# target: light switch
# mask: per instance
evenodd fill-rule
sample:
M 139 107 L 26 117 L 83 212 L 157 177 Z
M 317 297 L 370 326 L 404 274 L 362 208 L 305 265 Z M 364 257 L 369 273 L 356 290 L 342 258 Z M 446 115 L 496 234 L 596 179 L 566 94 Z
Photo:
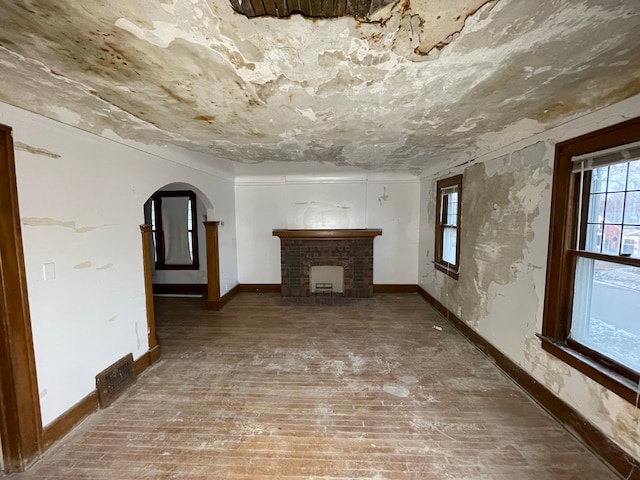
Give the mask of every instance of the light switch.
M 47 263 L 43 264 L 43 272 L 44 280 L 47 281 L 55 279 L 55 264 L 53 263 Z

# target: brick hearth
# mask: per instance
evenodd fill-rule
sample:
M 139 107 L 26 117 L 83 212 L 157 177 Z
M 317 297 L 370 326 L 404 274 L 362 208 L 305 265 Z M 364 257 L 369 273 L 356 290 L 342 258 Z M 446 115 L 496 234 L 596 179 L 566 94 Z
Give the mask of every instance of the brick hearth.
M 349 230 L 274 230 L 273 235 L 281 238 L 281 264 L 282 284 L 281 289 L 283 297 L 310 297 L 309 273 L 312 266 L 341 266 L 344 270 L 343 296 L 348 297 L 371 297 L 373 293 L 373 241 L 375 236 L 383 234 L 381 229 L 351 229 Z

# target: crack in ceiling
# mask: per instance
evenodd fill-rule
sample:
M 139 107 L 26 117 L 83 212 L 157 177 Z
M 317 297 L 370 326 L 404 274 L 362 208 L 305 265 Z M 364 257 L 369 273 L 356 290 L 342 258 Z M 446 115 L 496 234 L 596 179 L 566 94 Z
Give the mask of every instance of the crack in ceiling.
M 311 20 L 295 14 L 285 19 L 263 17 L 248 19 L 223 2 L 204 0 L 166 0 L 155 2 L 125 0 L 36 2 L 29 0 L 0 0 L 0 100 L 97 134 L 150 145 L 174 145 L 205 154 L 213 166 L 241 174 L 378 170 L 419 173 L 426 168 L 476 155 L 539 132 L 574 117 L 640 93 L 640 11 L 635 0 L 539 0 L 467 0 L 456 2 L 437 0 L 399 0 L 383 6 L 363 22 L 348 17 Z

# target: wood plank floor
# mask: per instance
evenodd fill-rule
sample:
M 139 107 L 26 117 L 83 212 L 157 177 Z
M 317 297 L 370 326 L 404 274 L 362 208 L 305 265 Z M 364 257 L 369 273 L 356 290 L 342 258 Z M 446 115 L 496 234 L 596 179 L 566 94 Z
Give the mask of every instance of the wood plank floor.
M 415 294 L 381 294 L 351 306 L 285 306 L 277 295 L 242 293 L 234 298 L 221 312 L 203 311 L 202 300 L 158 298 L 156 305 L 158 335 L 163 354 L 162 360 L 139 378 L 137 383 L 110 407 L 97 412 L 46 453 L 28 472 L 10 477 L 24 479 L 424 479 L 522 480 L 527 479 L 614 479 L 618 477 L 555 422 Z

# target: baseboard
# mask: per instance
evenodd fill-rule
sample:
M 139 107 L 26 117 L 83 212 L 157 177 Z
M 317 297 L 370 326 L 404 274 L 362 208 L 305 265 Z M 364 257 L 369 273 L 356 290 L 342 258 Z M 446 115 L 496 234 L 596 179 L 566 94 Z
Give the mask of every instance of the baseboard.
M 153 294 L 178 295 L 206 295 L 208 286 L 205 284 L 153 284 Z
M 556 396 L 528 373 L 486 340 L 422 288 L 418 286 L 418 293 L 472 343 L 492 360 L 539 404 L 566 428 L 606 462 L 626 480 L 640 480 L 640 461 L 636 459 L 623 450 L 593 425 L 582 415 Z
M 239 287 L 240 286 L 236 285 L 218 300 L 206 300 L 206 309 L 209 310 L 218 311 L 222 309 L 239 291 Z
M 134 361 L 134 370 L 137 376 L 139 375 L 150 366 L 155 363 L 159 360 L 161 354 L 161 350 L 159 344 L 150 349 L 144 354 Z
M 159 345 L 155 345 L 153 348 L 149 349 L 148 353 L 150 362 L 150 366 L 156 363 L 160 358 L 161 354 L 161 349 Z
M 42 430 L 43 445 L 43 449 L 42 453 L 72 430 L 76 426 L 91 414 L 99 409 L 98 392 L 95 390 L 89 394 L 53 421 Z M 134 361 L 134 369 L 137 375 L 138 375 L 151 365 L 157 361 L 160 356 L 160 347 L 156 346 Z
M 281 293 L 281 284 L 241 284 L 237 286 L 239 287 L 239 292 L 247 293 L 249 292 L 272 293 Z
M 417 293 L 418 289 L 417 285 L 401 284 L 373 284 L 373 294 L 380 293 Z
M 68 433 L 71 429 L 77 425 L 92 413 L 98 410 L 99 405 L 97 392 L 95 390 L 85 397 L 43 429 L 43 451 L 47 449 L 54 443 Z

